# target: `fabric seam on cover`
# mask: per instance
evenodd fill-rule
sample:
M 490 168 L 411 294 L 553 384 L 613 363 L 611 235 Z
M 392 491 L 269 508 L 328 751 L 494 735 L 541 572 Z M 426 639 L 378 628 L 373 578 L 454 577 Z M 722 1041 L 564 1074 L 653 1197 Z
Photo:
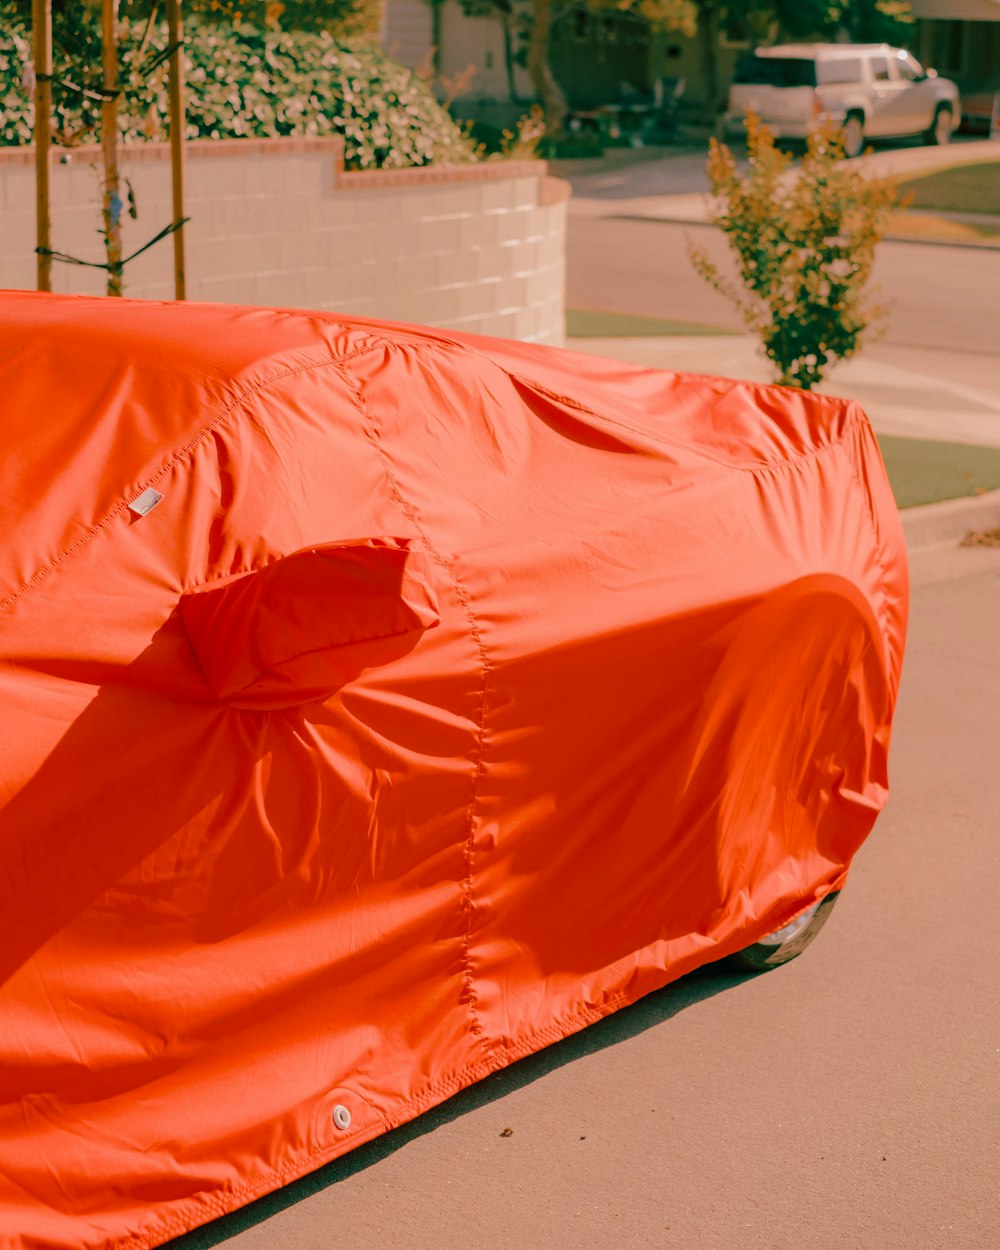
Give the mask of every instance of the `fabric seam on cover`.
M 462 962 L 464 987 L 467 997 L 471 1031 L 489 1055 L 489 1044 L 477 1010 L 478 1003 L 472 967 L 472 929 L 475 906 L 473 886 L 474 831 L 480 786 L 484 770 L 486 723 L 490 675 L 492 667 L 472 605 L 471 596 L 454 569 L 452 561 L 439 552 L 430 539 L 413 506 L 404 496 L 380 438 L 375 418 L 366 405 L 358 383 L 342 361 L 337 366 L 350 390 L 364 424 L 365 431 L 379 459 L 392 496 L 417 531 L 432 557 L 447 573 L 453 584 L 467 619 L 472 637 L 478 651 L 482 672 L 482 686 L 472 789 L 468 809 L 465 852 L 466 868 L 464 908 L 466 915 Z

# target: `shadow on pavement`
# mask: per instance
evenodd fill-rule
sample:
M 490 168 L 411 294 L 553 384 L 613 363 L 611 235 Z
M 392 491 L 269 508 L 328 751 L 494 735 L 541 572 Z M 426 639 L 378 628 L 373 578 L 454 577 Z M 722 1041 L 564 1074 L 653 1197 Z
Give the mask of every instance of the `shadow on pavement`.
M 162 1250 L 207 1250 L 259 1224 L 278 1213 L 370 1167 L 420 1137 L 476 1109 L 494 1102 L 570 1063 L 634 1037 L 674 1017 L 684 1010 L 747 980 L 748 974 L 717 963 L 700 969 L 567 1038 L 494 1073 L 413 1120 L 247 1206 L 165 1244 Z

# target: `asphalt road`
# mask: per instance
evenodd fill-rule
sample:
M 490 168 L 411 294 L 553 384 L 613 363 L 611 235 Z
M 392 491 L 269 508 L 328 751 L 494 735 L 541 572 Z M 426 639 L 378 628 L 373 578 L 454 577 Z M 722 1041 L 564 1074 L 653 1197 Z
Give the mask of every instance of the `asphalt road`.
M 567 307 L 627 312 L 740 330 L 744 329 L 736 311 L 694 272 L 687 252 L 689 239 L 722 263 L 728 264 L 727 244 L 714 227 L 665 222 L 570 215 L 567 252 Z M 1000 249 L 883 240 L 878 253 L 871 288 L 878 302 L 891 305 L 883 336 L 867 351 L 877 351 L 880 345 L 955 350 L 997 359 L 998 353 L 997 309 L 1000 286 Z
M 747 978 L 711 971 L 696 974 L 465 1092 L 421 1119 L 241 1212 L 172 1244 L 176 1250 L 225 1244 L 237 1250 L 327 1250 L 342 1242 L 363 1250 L 996 1250 L 1000 1247 L 1000 975 L 997 934 L 1000 703 L 1000 550 L 956 548 L 916 557 L 910 638 L 892 755 L 892 796 L 825 931 L 802 959 L 770 973 Z

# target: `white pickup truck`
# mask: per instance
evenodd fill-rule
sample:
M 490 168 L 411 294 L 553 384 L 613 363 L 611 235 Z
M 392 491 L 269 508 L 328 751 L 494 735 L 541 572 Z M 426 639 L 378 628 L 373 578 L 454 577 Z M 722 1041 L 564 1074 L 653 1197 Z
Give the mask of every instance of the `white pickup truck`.
M 849 158 L 862 153 L 867 139 L 923 136 L 927 143 L 946 144 L 961 120 L 960 103 L 956 84 L 923 67 L 908 51 L 886 45 L 812 44 L 761 47 L 740 62 L 734 76 L 723 121 L 724 134 L 730 135 L 742 130 L 747 112 L 754 112 L 778 139 L 804 139 L 819 117 L 832 117 L 843 126 L 845 153 Z

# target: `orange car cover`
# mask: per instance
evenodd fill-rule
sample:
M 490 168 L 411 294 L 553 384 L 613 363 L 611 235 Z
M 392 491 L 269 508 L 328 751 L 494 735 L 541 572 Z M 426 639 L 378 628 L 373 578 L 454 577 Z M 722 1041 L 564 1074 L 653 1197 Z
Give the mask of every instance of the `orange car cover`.
M 0 698 L 0 1245 L 61 1250 L 152 1247 L 266 1193 L 412 1117 L 475 1080 L 766 934 L 839 886 L 886 797 L 886 753 L 904 642 L 907 588 L 902 534 L 873 433 L 856 404 L 793 390 L 633 367 L 549 348 L 307 312 L 12 293 L 0 297 Z

